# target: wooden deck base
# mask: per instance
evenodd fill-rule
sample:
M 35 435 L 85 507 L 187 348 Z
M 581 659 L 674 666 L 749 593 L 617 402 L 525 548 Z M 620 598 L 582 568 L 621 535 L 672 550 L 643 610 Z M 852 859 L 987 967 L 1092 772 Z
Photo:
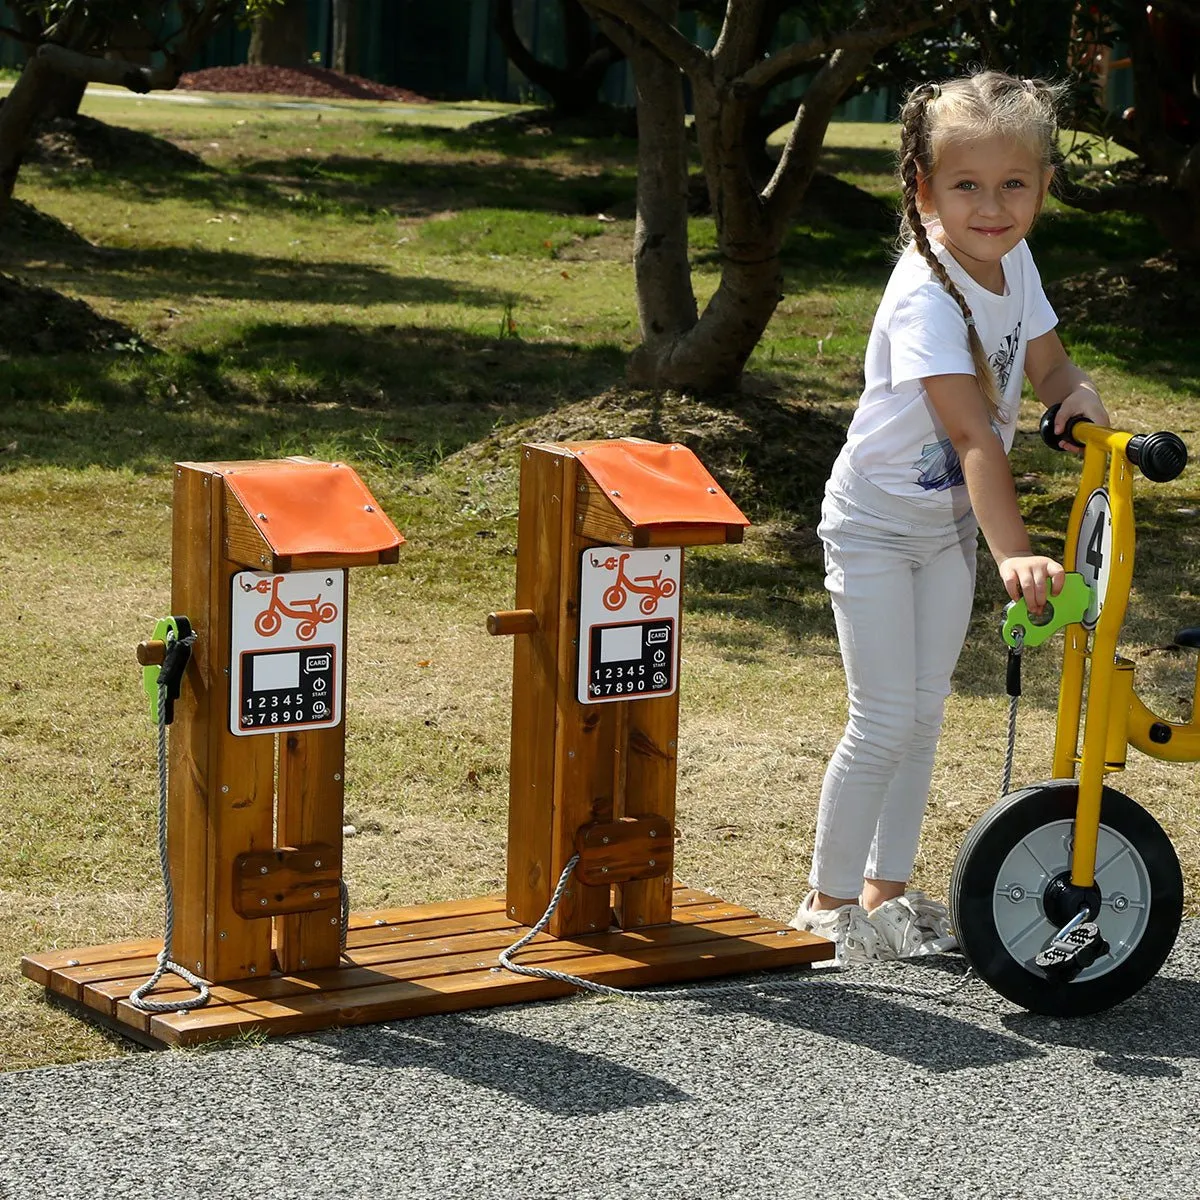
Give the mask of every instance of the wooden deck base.
M 266 977 L 213 986 L 208 1004 L 190 1012 L 157 1015 L 140 1012 L 129 1004 L 128 996 L 153 972 L 162 939 L 31 955 L 22 958 L 22 974 L 47 988 L 49 994 L 137 1042 L 155 1047 L 186 1046 L 248 1033 L 273 1036 L 563 996 L 576 990 L 569 984 L 517 975 L 497 966 L 497 956 L 527 931 L 506 917 L 503 895 L 351 915 L 346 952 L 337 968 Z M 676 885 L 672 922 L 639 932 L 617 931 L 566 940 L 541 934 L 517 956 L 517 963 L 549 967 L 594 981 L 622 987 L 636 987 L 803 964 L 833 958 L 833 943 L 777 924 L 709 894 Z M 195 993 L 174 976 L 167 975 L 152 995 L 156 1000 L 182 999 Z

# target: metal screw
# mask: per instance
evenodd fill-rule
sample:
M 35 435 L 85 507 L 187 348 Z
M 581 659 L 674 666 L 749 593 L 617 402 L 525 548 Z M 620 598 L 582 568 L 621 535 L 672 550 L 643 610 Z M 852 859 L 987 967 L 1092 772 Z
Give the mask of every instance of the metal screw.
M 267 906 L 268 902 L 266 898 L 262 898 L 260 901 L 260 906 Z
M 386 921 L 382 919 L 376 919 L 374 923 L 376 927 L 377 926 L 384 926 L 386 923 Z
M 1129 899 L 1123 895 L 1119 894 L 1112 899 L 1112 906 L 1115 912 L 1123 912 L 1129 906 Z
M 305 968 L 307 965 L 307 960 L 303 958 L 300 961 L 301 968 Z
M 710 494 L 716 494 L 717 488 L 709 486 L 706 491 Z
M 652 867 L 656 865 L 656 861 L 655 859 L 651 859 L 649 860 L 648 861 L 648 865 Z
M 314 859 L 314 868 L 320 868 L 323 862 L 319 859 Z
M 313 891 L 313 899 L 321 899 L 321 891 Z
M 1007 897 L 1012 903 L 1020 903 L 1025 899 L 1026 895 L 1025 889 L 1019 885 L 1013 883 L 1008 890 Z
M 80 960 L 72 959 L 67 961 L 66 965 L 69 967 L 76 967 L 80 965 Z
M 338 918 L 334 917 L 336 918 L 331 918 L 329 923 L 332 925 L 338 925 Z
M 568 758 L 572 759 L 575 758 L 575 751 L 569 749 L 568 754 Z
M 268 874 L 269 870 L 268 866 L 260 866 L 260 874 L 264 875 Z
M 602 873 L 607 873 L 609 872 L 609 868 L 607 867 L 602 867 L 601 869 Z
M 617 489 L 613 489 L 610 494 L 615 497 L 621 497 L 621 492 Z
M 257 514 L 257 519 L 266 523 L 268 520 L 267 514 L 261 512 Z
M 219 939 L 224 940 L 227 938 L 227 932 L 223 930 L 219 932 Z
M 229 793 L 229 785 L 221 785 L 221 793 Z
M 515 916 L 516 912 L 515 906 L 511 906 L 509 910 L 509 914 Z
M 203 968 L 201 962 L 197 960 L 196 965 L 196 969 L 197 973 L 202 973 Z
M 334 781 L 341 781 L 342 777 L 341 773 L 335 773 L 333 777 Z
M 651 830 L 649 835 L 652 839 L 653 838 L 657 836 L 657 831 L 655 830 Z
M 249 970 L 250 974 L 253 975 L 257 973 L 257 969 L 255 965 L 250 965 Z
M 369 504 L 364 506 L 364 511 L 369 512 L 375 512 L 374 506 Z
M 603 837 L 602 840 L 602 844 L 608 845 L 609 841 L 609 837 Z
M 669 748 L 674 749 L 676 746 L 676 742 L 673 740 L 669 740 L 667 744 Z

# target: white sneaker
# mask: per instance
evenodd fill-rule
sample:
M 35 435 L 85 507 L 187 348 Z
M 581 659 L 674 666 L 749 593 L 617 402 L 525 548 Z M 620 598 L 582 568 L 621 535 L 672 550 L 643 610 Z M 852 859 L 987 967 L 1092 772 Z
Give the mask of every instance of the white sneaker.
M 946 952 L 957 948 L 957 942 L 950 930 L 949 915 L 945 906 L 929 898 L 921 891 L 909 891 L 902 896 L 887 901 L 870 912 L 868 918 L 895 958 L 904 959 Z
M 815 890 L 809 892 L 790 925 L 798 930 L 811 932 L 834 943 L 836 947 L 834 962 L 836 966 L 843 967 L 868 961 L 889 960 L 896 957 L 860 904 L 848 904 L 832 910 L 812 910 L 811 905 L 816 894 Z

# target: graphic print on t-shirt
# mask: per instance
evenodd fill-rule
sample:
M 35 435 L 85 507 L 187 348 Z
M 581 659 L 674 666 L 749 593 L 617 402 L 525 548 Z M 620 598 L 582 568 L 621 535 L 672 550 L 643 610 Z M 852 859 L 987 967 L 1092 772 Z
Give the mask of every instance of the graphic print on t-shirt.
M 991 357 L 989 361 L 997 379 L 998 389 L 1002 397 L 1006 389 L 1018 348 L 1022 322 L 1018 321 L 1016 328 L 1002 341 L 998 350 Z
M 920 456 L 912 466 L 917 472 L 917 485 L 927 491 L 940 491 L 962 485 L 964 481 L 960 460 L 949 437 L 924 445 Z M 999 394 L 1004 395 L 1018 350 L 1021 325 L 1019 320 L 1013 332 L 1002 340 L 1000 347 L 988 361 L 996 375 Z M 992 422 L 993 430 L 1000 436 L 996 423 Z

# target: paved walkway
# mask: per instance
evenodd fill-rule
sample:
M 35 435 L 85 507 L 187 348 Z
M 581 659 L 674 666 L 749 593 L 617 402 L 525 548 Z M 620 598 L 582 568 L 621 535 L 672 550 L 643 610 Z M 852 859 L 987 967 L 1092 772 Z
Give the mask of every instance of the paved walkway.
M 117 1061 L 0 1075 L 0 1197 L 119 1197 L 377 1200 L 550 1200 L 768 1200 L 994 1200 L 998 1198 L 1184 1200 L 1200 1195 L 1197 1115 L 1200 1103 L 1200 922 L 1190 920 L 1162 974 L 1130 1002 L 1096 1018 L 1063 1022 L 1024 1014 L 975 981 L 945 1001 L 851 986 L 854 982 L 937 990 L 953 982 L 962 966 L 953 958 L 906 966 L 878 964 L 782 994 L 648 1002 L 586 998 L 454 1015 L 204 1051 L 141 1053 Z

